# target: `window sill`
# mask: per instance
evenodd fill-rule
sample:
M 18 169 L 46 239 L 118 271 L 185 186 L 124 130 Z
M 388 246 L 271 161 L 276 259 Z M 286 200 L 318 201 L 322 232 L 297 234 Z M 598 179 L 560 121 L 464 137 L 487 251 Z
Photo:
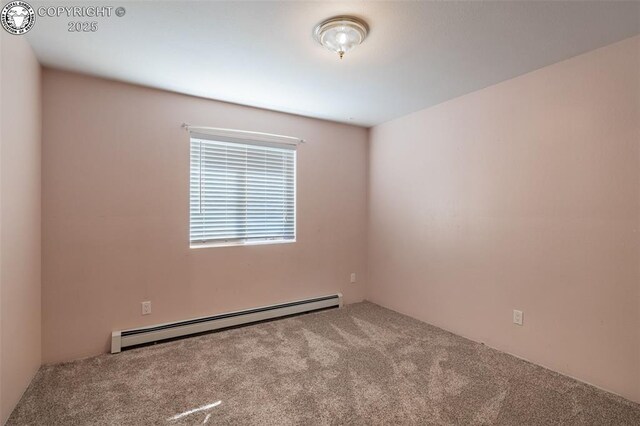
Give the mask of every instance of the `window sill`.
M 212 248 L 217 247 L 232 247 L 253 246 L 260 245 L 281 244 L 285 244 L 294 243 L 297 241 L 294 239 L 292 240 L 270 240 L 251 242 L 219 242 L 204 243 L 190 244 L 190 249 Z

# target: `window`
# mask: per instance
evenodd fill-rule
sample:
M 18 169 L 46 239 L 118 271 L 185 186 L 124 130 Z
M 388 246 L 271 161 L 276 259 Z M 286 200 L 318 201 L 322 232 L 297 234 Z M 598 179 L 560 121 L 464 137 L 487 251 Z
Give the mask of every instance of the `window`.
M 271 144 L 250 141 L 236 142 L 210 136 L 201 137 L 191 133 L 190 188 L 190 242 L 191 246 L 289 242 L 295 241 L 295 187 L 296 155 L 295 146 Z

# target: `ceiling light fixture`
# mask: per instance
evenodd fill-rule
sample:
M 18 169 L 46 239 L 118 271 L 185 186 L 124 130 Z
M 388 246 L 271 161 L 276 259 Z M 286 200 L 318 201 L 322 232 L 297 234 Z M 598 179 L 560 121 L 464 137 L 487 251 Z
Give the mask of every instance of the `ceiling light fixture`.
M 316 26 L 314 30 L 314 36 L 319 43 L 328 49 L 337 53 L 341 60 L 345 53 L 363 42 L 368 33 L 368 27 L 366 22 L 351 16 L 338 16 L 326 20 Z

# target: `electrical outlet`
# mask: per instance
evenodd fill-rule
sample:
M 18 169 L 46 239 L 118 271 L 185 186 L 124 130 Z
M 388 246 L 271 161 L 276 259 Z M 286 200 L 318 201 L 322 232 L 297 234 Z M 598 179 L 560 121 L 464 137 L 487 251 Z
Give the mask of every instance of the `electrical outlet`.
M 350 277 L 350 281 L 351 283 L 355 283 L 356 281 L 356 273 L 351 273 Z
M 142 307 L 142 315 L 146 315 L 151 314 L 151 302 L 149 301 L 145 301 L 141 303 Z
M 523 324 L 523 312 L 519 310 L 513 310 L 513 323 L 522 326 Z

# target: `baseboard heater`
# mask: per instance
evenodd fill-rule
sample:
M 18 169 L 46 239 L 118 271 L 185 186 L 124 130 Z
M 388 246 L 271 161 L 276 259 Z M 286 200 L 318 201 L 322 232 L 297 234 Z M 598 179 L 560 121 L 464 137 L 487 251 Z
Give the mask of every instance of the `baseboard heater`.
M 295 301 L 210 316 L 140 328 L 112 332 L 111 347 L 111 353 L 118 353 L 124 348 L 196 334 L 268 320 L 287 316 L 332 308 L 341 308 L 343 304 L 341 293 L 337 294 Z

